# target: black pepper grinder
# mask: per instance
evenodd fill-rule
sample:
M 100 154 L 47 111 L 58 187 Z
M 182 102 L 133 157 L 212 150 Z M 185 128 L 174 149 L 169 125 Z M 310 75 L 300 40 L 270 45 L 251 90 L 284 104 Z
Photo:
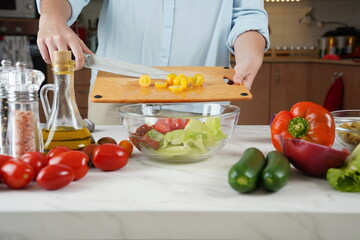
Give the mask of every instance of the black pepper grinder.
M 12 68 L 12 64 L 11 60 L 2 60 L 1 62 L 0 73 L 1 73 L 0 80 L 0 107 L 1 111 L 0 120 L 0 154 L 7 154 L 7 149 L 6 138 L 8 119 L 8 102 L 6 89 L 5 87 L 7 83 L 7 79 L 8 73 Z

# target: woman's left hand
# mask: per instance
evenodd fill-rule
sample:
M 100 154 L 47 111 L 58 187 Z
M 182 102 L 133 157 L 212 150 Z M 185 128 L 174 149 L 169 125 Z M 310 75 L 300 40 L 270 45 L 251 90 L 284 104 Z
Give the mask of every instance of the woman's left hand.
M 234 66 L 235 74 L 233 80 L 235 84 L 243 84 L 250 90 L 257 73 L 262 65 L 265 47 L 266 42 L 264 37 L 260 33 L 256 31 L 248 31 L 238 36 L 236 40 L 234 45 L 236 65 Z
M 235 75 L 233 76 L 233 80 L 235 84 L 239 84 L 243 83 L 247 89 L 248 88 L 250 90 L 256 76 L 256 75 L 262 64 L 262 59 L 258 59 L 249 57 L 250 58 L 245 58 L 237 60 L 234 68 L 235 72 Z

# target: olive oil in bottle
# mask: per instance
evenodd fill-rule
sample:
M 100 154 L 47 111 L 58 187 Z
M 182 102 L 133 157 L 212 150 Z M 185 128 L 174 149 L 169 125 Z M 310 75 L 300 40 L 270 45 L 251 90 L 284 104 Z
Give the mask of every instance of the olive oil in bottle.
M 90 144 L 94 142 L 94 141 L 88 129 L 87 128 L 77 129 L 61 127 L 54 131 L 43 129 L 42 134 L 44 141 L 44 151 L 47 152 L 51 149 L 56 146 L 65 146 L 71 149 L 75 150 L 79 150 Z
M 87 128 L 81 117 L 75 100 L 74 81 L 74 62 L 71 58 L 71 51 L 54 51 L 54 61 L 52 64 L 52 68 L 54 79 L 54 84 L 46 84 L 41 90 L 40 95 L 45 115 L 47 119 L 42 131 L 44 143 L 44 151 L 47 152 L 55 146 L 66 146 L 74 150 L 79 150 L 94 142 L 93 138 L 90 132 Z M 49 90 L 53 91 L 53 101 L 51 109 L 48 99 L 47 93 Z

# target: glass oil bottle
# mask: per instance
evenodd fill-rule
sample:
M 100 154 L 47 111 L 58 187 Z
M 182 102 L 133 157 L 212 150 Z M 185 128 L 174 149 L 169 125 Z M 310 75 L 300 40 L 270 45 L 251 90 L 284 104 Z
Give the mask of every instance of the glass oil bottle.
M 47 84 L 42 87 L 40 94 L 41 100 L 47 121 L 44 126 L 42 132 L 44 143 L 44 152 L 47 152 L 55 146 L 66 146 L 74 150 L 79 150 L 90 144 L 94 143 L 93 137 L 83 121 L 81 117 L 76 103 L 74 87 L 74 62 L 71 58 L 71 51 L 54 51 L 54 61 L 52 64 L 52 68 L 54 80 L 54 84 Z M 48 96 L 48 92 L 49 90 L 54 92 L 53 97 L 52 106 L 50 107 Z
M 26 152 L 38 151 L 43 152 L 43 144 L 39 118 L 39 112 L 38 91 L 42 82 L 44 81 L 45 77 L 43 73 L 37 70 L 27 69 L 25 63 L 17 62 L 15 68 L 5 73 L 7 80 L 6 88 L 8 103 L 8 123 L 6 136 L 7 148 L 7 154 L 15 158 L 19 158 Z

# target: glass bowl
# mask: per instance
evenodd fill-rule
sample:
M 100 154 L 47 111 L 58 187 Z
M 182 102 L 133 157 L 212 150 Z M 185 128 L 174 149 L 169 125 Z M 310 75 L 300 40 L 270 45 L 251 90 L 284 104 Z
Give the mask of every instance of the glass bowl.
M 129 138 L 138 149 L 146 156 L 150 159 L 164 162 L 175 163 L 184 163 L 201 161 L 207 159 L 215 152 L 221 150 L 232 135 L 238 120 L 240 111 L 239 107 L 231 105 L 214 103 L 156 103 L 154 104 L 131 104 L 120 107 L 120 113 L 122 121 L 129 134 Z
M 331 112 L 334 118 L 336 127 L 336 140 L 344 146 L 350 150 L 353 150 L 360 142 L 360 110 L 354 109 L 356 110 L 343 110 L 335 111 Z

